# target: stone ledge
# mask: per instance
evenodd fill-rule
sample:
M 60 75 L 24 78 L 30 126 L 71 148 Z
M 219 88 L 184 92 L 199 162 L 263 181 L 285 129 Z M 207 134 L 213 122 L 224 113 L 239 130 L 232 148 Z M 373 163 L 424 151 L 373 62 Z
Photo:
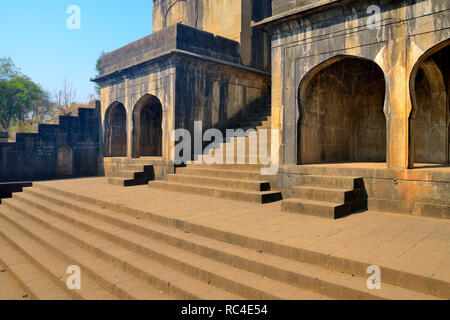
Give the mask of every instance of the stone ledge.
M 180 24 L 176 24 L 152 34 L 105 55 L 102 59 L 102 73 L 100 77 L 110 74 L 153 59 L 165 53 L 173 51 L 177 49 L 197 54 L 238 64 L 240 63 L 239 44 L 238 42 L 187 26 Z
M 105 73 L 91 80 L 91 81 L 95 82 L 99 82 L 105 80 L 106 78 L 120 76 L 124 73 L 128 72 L 129 69 L 135 68 L 144 65 L 148 63 L 154 63 L 158 61 L 158 60 L 167 59 L 172 55 L 175 55 L 193 58 L 225 66 L 259 74 L 266 76 L 270 76 L 270 73 L 263 71 L 237 63 L 230 62 L 186 51 L 177 49 L 173 49 L 151 57 L 149 57 L 149 60 L 138 62 L 133 63 L 115 71 L 109 73 Z
M 301 6 L 283 11 L 263 20 L 256 22 L 252 23 L 252 27 L 256 29 L 265 29 L 274 25 L 290 20 L 294 19 L 302 15 L 323 9 L 324 7 L 328 7 L 346 2 L 352 1 L 354 0 L 320 0 L 318 1 L 311 1 L 311 2 Z

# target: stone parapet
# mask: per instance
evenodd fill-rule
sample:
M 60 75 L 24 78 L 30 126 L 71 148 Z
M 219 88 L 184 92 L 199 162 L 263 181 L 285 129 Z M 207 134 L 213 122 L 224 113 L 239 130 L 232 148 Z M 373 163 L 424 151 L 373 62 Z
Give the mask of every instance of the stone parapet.
M 102 60 L 102 72 L 100 77 L 149 61 L 164 53 L 169 53 L 173 51 L 180 50 L 196 54 L 233 63 L 240 63 L 239 43 L 222 37 L 181 24 L 175 24 L 165 29 L 161 30 L 105 55 Z

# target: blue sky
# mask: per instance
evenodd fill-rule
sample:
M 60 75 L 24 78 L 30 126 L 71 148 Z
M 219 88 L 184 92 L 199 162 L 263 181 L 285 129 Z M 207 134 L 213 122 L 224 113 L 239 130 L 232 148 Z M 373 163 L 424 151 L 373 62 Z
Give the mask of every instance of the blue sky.
M 40 84 L 53 95 L 56 89 L 60 88 L 65 79 L 70 83 L 77 92 L 76 100 L 80 102 L 87 101 L 89 93 L 95 93 L 94 84 L 90 83 L 89 79 L 95 76 L 95 63 L 102 50 L 111 51 L 116 49 L 151 33 L 152 29 L 152 0 L 68 0 L 1 0 L 0 9 L 0 57 L 9 56 L 22 71 L 34 81 Z M 81 11 L 81 30 L 71 30 L 67 28 L 66 22 L 70 15 L 65 12 L 70 5 L 77 5 Z

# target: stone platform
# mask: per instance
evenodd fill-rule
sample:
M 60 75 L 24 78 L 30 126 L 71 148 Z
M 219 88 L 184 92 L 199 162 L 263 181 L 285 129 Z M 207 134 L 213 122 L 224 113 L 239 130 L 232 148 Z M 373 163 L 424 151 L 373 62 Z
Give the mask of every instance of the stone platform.
M 22 272 L 25 265 L 51 277 L 63 271 L 67 263 L 80 265 L 89 288 L 80 292 L 60 292 L 62 298 L 79 298 L 102 299 L 106 298 L 177 299 L 425 299 L 450 299 L 450 221 L 445 220 L 369 211 L 334 220 L 282 212 L 279 203 L 260 204 L 220 199 L 148 188 L 144 185 L 125 189 L 109 184 L 105 178 L 42 182 L 7 200 L 0 207 L 0 259 L 2 264 L 25 257 L 28 263 L 15 271 Z M 382 290 L 369 290 L 366 286 L 368 266 L 376 264 L 381 268 Z M 55 278 L 56 288 L 62 289 L 65 283 Z M 22 287 L 26 286 L 26 277 L 22 277 Z M 12 261 L 11 272 L 16 270 Z
M 369 210 L 400 213 L 419 216 L 450 219 L 450 166 L 435 164 L 416 164 L 414 169 L 405 170 L 388 169 L 386 163 L 368 162 L 349 162 L 347 163 L 300 165 L 286 165 L 281 167 L 279 172 L 271 182 L 274 187 L 282 191 L 284 200 L 295 196 L 296 188 L 303 185 L 308 176 L 315 176 L 350 177 L 362 179 L 367 206 Z M 327 187 L 327 183 L 322 183 L 321 187 Z

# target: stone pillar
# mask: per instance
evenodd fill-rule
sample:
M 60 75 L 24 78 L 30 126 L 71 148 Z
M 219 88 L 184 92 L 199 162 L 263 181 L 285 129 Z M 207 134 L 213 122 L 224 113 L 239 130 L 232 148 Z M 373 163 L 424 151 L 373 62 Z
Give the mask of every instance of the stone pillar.
M 411 108 L 411 104 L 409 96 L 409 74 L 407 66 L 405 25 L 393 25 L 391 30 L 393 34 L 391 39 L 378 54 L 375 60 L 383 70 L 385 74 L 386 84 L 386 96 L 384 110 L 387 121 L 387 152 L 386 157 L 387 163 L 387 167 L 391 169 L 408 169 L 409 138 L 409 130 L 408 119 Z
M 272 98 L 271 106 L 272 110 L 271 114 L 272 130 L 279 130 L 278 139 L 271 139 L 271 149 L 272 165 L 277 165 L 279 166 L 283 164 L 283 148 L 282 139 L 284 133 L 282 125 L 283 121 L 283 114 L 284 110 L 283 103 L 283 83 L 282 62 L 283 64 L 282 50 L 280 46 L 273 46 L 272 53 L 272 91 L 271 100 Z

